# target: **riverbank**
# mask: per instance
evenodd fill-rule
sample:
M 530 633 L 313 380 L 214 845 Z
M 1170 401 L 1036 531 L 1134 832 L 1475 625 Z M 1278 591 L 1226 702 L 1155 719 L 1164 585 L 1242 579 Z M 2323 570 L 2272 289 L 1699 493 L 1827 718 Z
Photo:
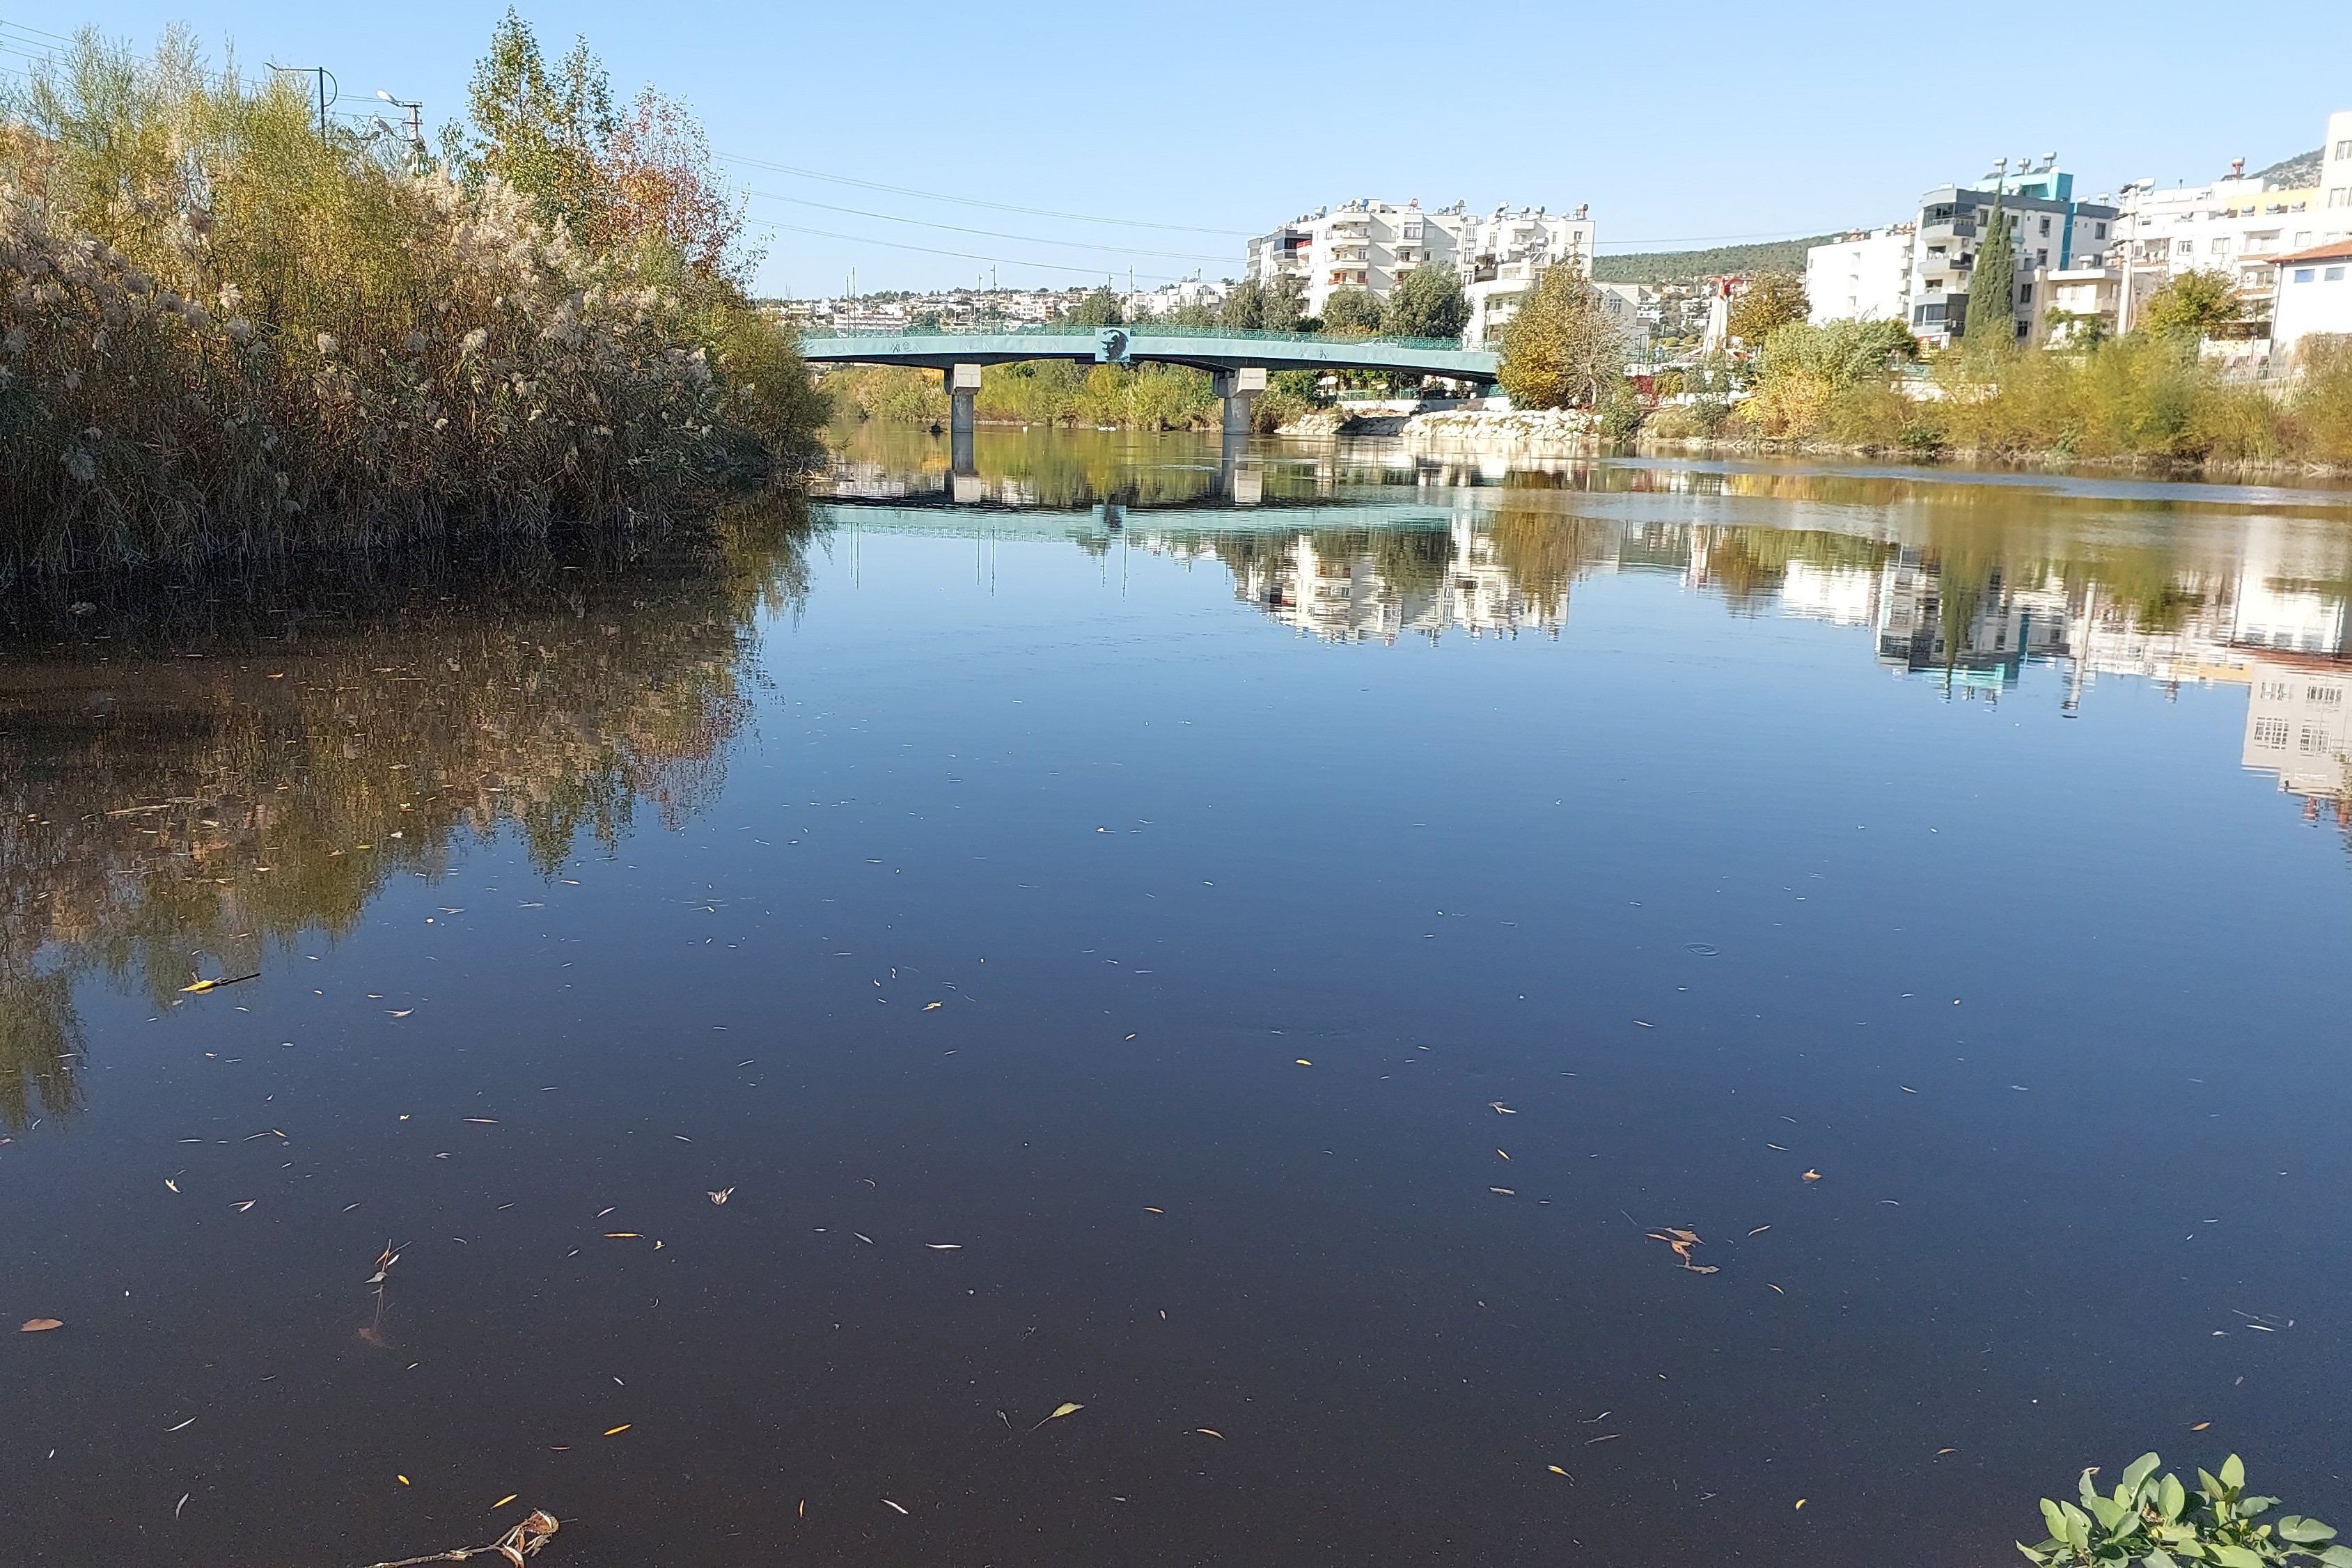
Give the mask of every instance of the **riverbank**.
M 1283 426 L 1281 434 L 1297 437 L 1393 437 L 1412 450 L 1504 459 L 1589 457 L 1609 451 L 1686 458 L 1796 458 L 2001 470 L 2091 471 L 2166 479 L 2258 482 L 2352 479 L 2352 464 L 2278 458 L 2126 454 L 2090 456 L 2061 449 L 1843 442 L 1805 437 L 1749 436 L 1638 436 L 1629 442 L 1611 437 L 1599 416 L 1589 410 L 1458 410 L 1394 418 L 1354 416 L 1340 409 L 1325 409 Z
M 181 37 L 141 59 L 86 34 L 64 62 L 0 100 L 0 582 L 146 564 L 186 568 L 310 551 L 378 552 L 432 538 L 542 534 L 570 525 L 631 528 L 697 516 L 730 488 L 793 477 L 816 460 L 820 408 L 791 335 L 749 302 L 725 231 L 699 234 L 670 223 L 667 205 L 709 197 L 716 176 L 675 167 L 653 196 L 629 180 L 634 152 L 617 131 L 559 194 L 486 132 L 448 173 L 415 174 L 406 155 L 350 135 L 319 138 L 299 89 L 212 75 Z

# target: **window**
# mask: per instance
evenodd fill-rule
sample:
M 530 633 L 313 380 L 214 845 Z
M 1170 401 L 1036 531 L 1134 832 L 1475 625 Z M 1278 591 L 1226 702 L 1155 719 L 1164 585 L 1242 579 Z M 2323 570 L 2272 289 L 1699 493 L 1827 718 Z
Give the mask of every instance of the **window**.
M 2194 256 L 2194 241 L 2189 239 L 2182 239 L 2177 242 L 2176 249 L 2178 254 L 2183 256 Z
M 2261 749 L 2284 750 L 2287 743 L 2289 728 L 2285 721 L 2277 719 L 2259 719 L 2253 725 L 2253 744 Z
M 2105 239 L 2107 236 L 2107 225 L 2103 221 L 2095 224 L 2095 238 Z
M 2352 159 L 2352 140 L 2342 140 L 2336 142 L 2335 158 L 2338 160 Z
M 2226 237 L 2216 237 L 2210 241 L 2210 249 L 2212 254 L 2219 256 L 2229 254 L 2230 241 Z
M 2039 220 L 2039 232 L 2042 237 L 2047 237 L 2051 231 L 2051 220 L 2049 216 L 2045 216 Z
M 2333 282 L 2342 280 L 2345 275 L 2345 268 L 2341 266 L 2333 266 L 2326 268 L 2323 275 L 2324 280 Z
M 2305 754 L 2320 753 L 2327 750 L 2327 731 L 2323 727 L 2305 726 L 2300 730 L 2299 740 L 2300 751 Z
M 2326 205 L 2330 208 L 2337 208 L 2352 205 L 2352 187 L 2337 187 L 2329 190 L 2326 194 Z
M 2284 681 L 2264 681 L 2260 683 L 2259 691 L 2260 699 L 2264 701 L 2284 700 L 2289 696 L 2290 685 Z
M 2030 304 L 2032 297 L 2033 285 L 2030 282 L 2019 285 L 2018 299 L 2020 304 Z
M 2036 266 L 2047 267 L 2049 254 L 2047 248 L 2038 248 L 2036 252 Z
M 2315 269 L 2310 268 L 2301 268 L 2294 270 L 2293 281 L 2299 284 L 2313 282 L 2315 277 Z
M 2342 689 L 2338 687 L 2310 685 L 2305 688 L 2305 701 L 2314 706 L 2335 707 L 2341 705 Z

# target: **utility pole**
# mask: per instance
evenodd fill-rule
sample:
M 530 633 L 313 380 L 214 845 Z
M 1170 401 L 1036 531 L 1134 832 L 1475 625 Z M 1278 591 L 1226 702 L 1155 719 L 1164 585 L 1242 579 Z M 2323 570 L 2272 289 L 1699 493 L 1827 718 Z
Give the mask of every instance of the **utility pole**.
M 271 70 L 289 74 L 315 75 L 317 81 L 317 97 L 320 137 L 323 143 L 330 139 L 328 115 L 331 94 L 330 82 L 336 82 L 331 72 L 322 66 L 306 68 L 280 66 L 271 62 L 266 62 Z M 334 87 L 334 95 L 339 98 L 339 81 Z
M 378 89 L 376 97 L 406 113 L 407 132 L 414 153 L 415 171 L 421 176 L 426 172 L 428 160 L 421 122 L 422 100 L 404 100 L 383 89 Z

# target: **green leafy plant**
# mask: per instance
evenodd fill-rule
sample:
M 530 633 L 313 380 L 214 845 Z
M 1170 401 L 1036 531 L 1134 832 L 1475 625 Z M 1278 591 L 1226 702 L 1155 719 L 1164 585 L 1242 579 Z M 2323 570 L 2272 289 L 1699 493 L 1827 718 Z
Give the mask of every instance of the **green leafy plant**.
M 2079 1568 L 2138 1562 L 2147 1568 L 2179 1568 L 2185 1563 L 2206 1563 L 2223 1568 L 2352 1568 L 2352 1548 L 2335 1543 L 2336 1531 L 2318 1521 L 2290 1513 L 2267 1523 L 2257 1522 L 2279 1500 L 2245 1493 L 2243 1462 L 2233 1454 L 2225 1460 L 2218 1476 L 2198 1469 L 2199 1487 L 2192 1491 L 2170 1472 L 2158 1477 L 2160 1456 L 2148 1452 L 2127 1467 L 2111 1495 L 2101 1495 L 2092 1482 L 2096 1469 L 2085 1469 L 2079 1481 L 2080 1505 L 2043 1499 L 2040 1506 L 2051 1536 L 2034 1547 L 2018 1543 L 2021 1553 L 2042 1568 Z

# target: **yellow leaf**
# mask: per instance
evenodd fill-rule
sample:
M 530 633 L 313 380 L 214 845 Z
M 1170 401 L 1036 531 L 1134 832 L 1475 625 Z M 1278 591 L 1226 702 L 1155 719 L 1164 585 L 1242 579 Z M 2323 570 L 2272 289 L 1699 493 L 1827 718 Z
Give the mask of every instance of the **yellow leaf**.
M 1064 1417 L 1080 1411 L 1085 1406 L 1076 1403 L 1064 1403 L 1056 1407 L 1048 1418 L 1055 1418 Z
M 490 1506 L 494 1509 L 501 1508 L 516 1500 L 520 1494 L 508 1494 Z
M 1566 1477 L 1569 1473 L 1561 1468 L 1556 1465 L 1548 1465 L 1547 1469 L 1552 1473 Z
M 1807 1183 L 1813 1183 L 1822 1180 L 1822 1174 L 1816 1170 L 1809 1170 L 1802 1173 L 1801 1179 Z
M 633 1424 L 623 1424 L 604 1432 L 604 1436 L 614 1436 L 628 1430 Z
M 409 1479 L 404 1475 L 396 1475 L 396 1479 L 401 1485 L 407 1486 L 411 1485 Z
M 1805 1506 L 1807 1500 L 1803 1499 L 1798 1499 L 1794 1506 L 1796 1510 L 1801 1510 Z
M 1223 1441 L 1224 1436 L 1222 1432 L 1207 1428 L 1196 1428 L 1198 1433 L 1218 1438 Z

